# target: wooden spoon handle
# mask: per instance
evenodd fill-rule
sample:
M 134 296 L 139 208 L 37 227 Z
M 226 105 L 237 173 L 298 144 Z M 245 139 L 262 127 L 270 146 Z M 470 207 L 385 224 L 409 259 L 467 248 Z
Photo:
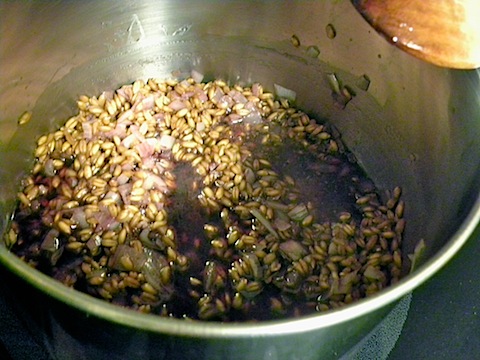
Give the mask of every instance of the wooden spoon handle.
M 405 51 L 421 59 L 440 66 L 461 69 L 471 69 L 480 67 L 480 0 L 437 0 L 433 1 L 425 0 L 352 0 L 353 4 L 366 20 L 379 32 L 395 45 Z

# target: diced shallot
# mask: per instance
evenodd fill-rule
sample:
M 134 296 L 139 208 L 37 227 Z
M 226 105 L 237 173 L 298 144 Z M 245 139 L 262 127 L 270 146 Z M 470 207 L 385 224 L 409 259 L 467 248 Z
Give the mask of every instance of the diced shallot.
M 163 149 L 170 150 L 173 146 L 175 141 L 175 137 L 165 134 L 163 134 L 160 138 L 160 147 Z
M 108 132 L 104 133 L 106 137 L 110 138 L 114 138 L 115 136 L 121 139 L 124 139 L 127 135 L 126 126 L 128 125 L 124 122 L 120 123 L 117 123 L 116 127 L 112 130 Z
M 140 130 L 139 126 L 135 125 L 131 125 L 130 128 L 129 128 L 132 134 L 135 135 L 136 139 L 137 139 L 141 142 L 143 142 L 145 139 Z
M 98 224 L 99 229 L 105 230 L 109 230 L 114 228 L 119 225 L 115 218 L 111 215 L 107 207 L 102 207 L 95 217 L 97 218 Z
M 55 229 L 51 229 L 44 238 L 40 246 L 41 250 L 45 253 L 50 261 L 51 265 L 54 266 L 63 253 L 64 247 L 63 243 L 59 240 L 59 232 Z
M 277 218 L 274 220 L 274 224 L 279 231 L 284 231 L 289 229 L 290 227 L 291 229 L 291 223 L 281 218 Z
M 190 91 L 185 93 L 181 96 L 182 101 L 183 100 L 188 100 L 193 96 L 194 96 L 195 93 L 192 91 Z
M 122 144 L 125 148 L 129 149 L 133 147 L 133 146 L 137 141 L 137 137 L 134 135 L 136 134 L 130 134 L 122 140 Z
M 196 129 L 199 133 L 200 132 L 204 131 L 206 127 L 204 122 L 198 122 L 196 125 Z
M 135 97 L 135 101 L 131 107 L 132 111 L 136 112 L 142 110 L 142 106 L 141 104 L 144 98 L 145 98 L 143 94 L 139 93 L 137 93 Z
M 240 123 L 243 121 L 244 117 L 240 115 L 235 113 L 232 113 L 225 117 L 226 122 L 228 123 L 235 124 Z
M 234 89 L 232 89 L 228 94 L 233 100 L 236 103 L 240 103 L 244 104 L 248 101 L 246 97 L 240 92 Z
M 187 107 L 186 103 L 184 101 L 180 100 L 172 100 L 168 105 L 168 107 L 174 111 L 178 111 L 183 109 Z
M 53 177 L 55 174 L 55 169 L 53 159 L 48 159 L 50 160 L 47 160 L 44 166 L 44 171 L 46 176 Z
M 220 101 L 220 100 L 224 95 L 224 94 L 223 90 L 219 87 L 218 86 L 215 90 L 215 91 L 212 98 L 210 99 L 214 104 L 218 104 Z
M 263 122 L 263 118 L 258 111 L 254 111 L 247 115 L 243 118 L 243 122 L 246 124 L 259 124 Z
M 197 83 L 201 83 L 203 81 L 204 77 L 205 76 L 201 73 L 195 70 L 192 70 L 191 72 L 191 76 L 193 80 Z
M 118 117 L 117 122 L 120 123 L 129 120 L 133 115 L 133 111 L 134 110 L 130 109 L 126 111 L 125 111 Z
M 261 85 L 257 83 L 254 83 L 252 86 L 252 95 L 256 97 L 259 97 L 257 96 L 261 95 Z
M 135 248 L 125 244 L 121 244 L 117 246 L 114 254 L 109 258 L 108 262 L 108 266 L 113 269 L 121 271 L 140 271 L 144 265 L 147 259 L 143 251 L 140 251 Z M 131 264 L 134 268 L 126 268 L 125 265 L 127 257 L 129 259 Z
M 110 101 L 111 100 L 113 99 L 114 92 L 112 91 L 104 91 L 102 94 L 102 95 L 105 99 Z
M 235 103 L 233 99 L 228 95 L 223 95 L 219 100 L 217 104 L 218 107 L 223 108 L 232 108 Z
M 128 101 L 130 101 L 130 95 L 128 91 L 126 91 L 126 87 L 122 87 L 116 90 L 116 91 L 118 95 L 122 97 Z
M 153 157 L 149 157 L 145 158 L 142 158 L 142 169 L 152 169 L 155 167 L 156 163 L 156 159 Z
M 184 88 L 187 89 L 190 85 L 190 84 L 187 79 L 182 80 L 179 84 L 180 85 Z
M 135 146 L 136 149 L 140 157 L 143 159 L 147 158 L 152 156 L 155 150 L 155 148 L 148 142 L 147 141 L 143 141 Z
M 83 207 L 79 207 L 73 209 L 71 220 L 74 221 L 79 229 L 85 229 L 90 227 L 90 225 L 87 221 L 86 219 L 86 215 Z
M 148 96 L 142 100 L 142 110 L 150 110 L 154 108 L 155 104 L 155 96 L 153 95 Z
M 112 199 L 115 203 L 120 204 L 122 203 L 121 195 L 114 191 L 110 191 L 105 195 L 104 199 Z
M 123 185 L 127 183 L 131 179 L 129 178 L 131 177 L 124 172 L 117 177 L 117 182 L 119 185 Z
M 85 140 L 91 140 L 93 136 L 93 128 L 91 124 L 87 122 L 82 122 L 82 128 Z
M 274 84 L 274 87 L 276 95 L 280 98 L 284 98 L 288 100 L 293 101 L 296 99 L 296 92 L 290 89 L 289 89 L 277 84 Z
M 288 240 L 281 243 L 280 242 L 279 248 L 280 252 L 283 257 L 292 261 L 296 261 L 305 256 L 306 252 L 306 250 L 304 246 L 299 242 L 295 240 Z
M 128 205 L 130 204 L 130 195 L 132 188 L 132 184 L 128 183 L 118 186 L 118 190 L 124 203 Z
M 159 176 L 152 173 L 150 173 L 144 180 L 143 184 L 143 188 L 147 190 L 155 189 L 165 193 L 168 189 L 168 188 L 164 180 Z
M 208 101 L 208 97 L 206 93 L 203 89 L 199 88 L 196 88 L 195 90 L 195 94 L 202 103 Z

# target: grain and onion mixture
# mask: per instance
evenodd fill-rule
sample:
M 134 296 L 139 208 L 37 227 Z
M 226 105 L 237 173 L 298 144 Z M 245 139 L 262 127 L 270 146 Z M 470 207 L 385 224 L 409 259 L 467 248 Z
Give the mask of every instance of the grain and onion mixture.
M 69 286 L 110 302 L 144 312 L 180 318 L 222 321 L 264 320 L 299 315 L 336 308 L 377 292 L 400 279 L 402 265 L 401 242 L 405 224 L 400 187 L 380 194 L 343 145 L 335 129 L 320 123 L 292 106 L 292 101 L 267 92 L 258 82 L 250 86 L 232 86 L 221 80 L 204 82 L 197 75 L 184 80 L 141 80 L 95 97 L 81 96 L 78 101 L 78 113 L 57 130 L 37 139 L 33 169 L 23 181 L 17 208 L 5 238 L 7 246 L 29 264 Z

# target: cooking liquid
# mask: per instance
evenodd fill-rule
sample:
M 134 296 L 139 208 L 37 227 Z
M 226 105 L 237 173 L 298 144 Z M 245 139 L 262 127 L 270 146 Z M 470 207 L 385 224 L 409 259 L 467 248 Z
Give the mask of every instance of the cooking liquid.
M 246 117 L 222 118 L 208 130 L 203 125 L 205 147 L 212 139 L 209 131 L 218 131 L 214 143 L 226 142 L 247 150 L 238 152 L 239 159 L 227 164 L 227 170 L 241 166 L 248 191 L 242 190 L 234 201 L 217 197 L 212 208 L 206 198 L 224 186 L 233 200 L 233 188 L 219 182 L 223 174 L 215 169 L 220 163 L 207 163 L 207 176 L 217 173 L 218 179 L 211 183 L 188 161 L 173 161 L 171 152 L 166 151 L 141 160 L 153 165 L 151 160 L 171 162 L 174 186 L 164 193 L 165 202 L 160 204 L 168 216 L 166 227 L 151 231 L 152 224 L 143 220 L 143 227 L 133 228 L 110 215 L 108 208 L 101 208 L 86 222 L 84 196 L 77 208 L 56 212 L 65 202 L 55 203 L 64 188 L 74 190 L 81 180 L 88 190 L 89 181 L 68 173 L 76 163 L 84 171 L 76 156 L 53 152 L 50 159 L 62 160 L 63 168 L 54 171 L 45 164 L 42 173 L 29 177 L 30 184 L 41 192 L 26 206 L 20 205 L 13 217 L 12 227 L 18 239 L 10 245 L 12 251 L 39 270 L 69 286 L 116 304 L 166 316 L 219 321 L 251 321 L 302 315 L 339 306 L 376 292 L 400 276 L 401 257 L 399 248 L 404 225 L 401 211 L 394 208 L 399 202 L 399 192 L 384 206 L 374 185 L 329 126 L 319 124 L 283 101 L 278 111 L 294 115 L 271 120 L 259 118 L 259 108 L 252 109 Z M 119 183 L 115 191 L 107 185 L 98 202 L 111 193 L 120 211 L 130 205 L 129 194 L 119 190 L 121 186 L 131 186 L 132 182 L 119 181 L 122 174 L 111 179 Z M 190 82 L 182 86 L 194 88 L 189 93 L 207 98 L 203 85 Z M 132 124 L 122 142 L 141 136 L 139 124 Z M 127 229 L 127 238 L 120 244 L 116 239 L 104 238 L 105 233 L 118 233 Z M 133 174 L 145 164 L 125 163 L 121 170 Z M 217 88 L 210 97 L 220 104 L 227 95 Z M 109 157 L 98 174 L 113 172 L 116 164 L 111 165 Z M 148 97 L 138 99 L 135 104 L 154 107 L 154 102 Z M 82 131 L 90 130 L 84 123 L 78 122 L 76 131 L 84 142 Z M 118 115 L 117 122 L 131 122 L 124 108 Z M 188 156 L 193 141 L 178 140 Z M 90 238 L 76 239 L 79 230 L 93 232 Z M 145 216 L 148 201 L 139 204 L 139 215 Z M 156 131 L 171 131 L 159 120 Z M 81 247 L 78 252 L 65 250 L 72 243 Z M 242 102 L 242 96 L 232 90 L 228 94 Z M 129 87 L 117 93 L 128 97 Z M 141 143 L 130 145 L 130 151 L 138 149 Z M 59 176 L 65 184 L 52 184 Z M 149 283 L 156 292 L 143 290 Z M 268 195 L 267 189 L 284 195 Z M 172 100 L 178 107 L 178 92 Z M 76 216 L 72 226 L 65 227 Z
M 279 178 L 291 177 L 295 182 L 299 197 L 297 202 L 309 204 L 316 223 L 335 223 L 341 213 L 350 213 L 355 220 L 361 222 L 362 215 L 355 201 L 362 195 L 376 190 L 374 184 L 349 152 L 333 154 L 315 154 L 288 137 L 279 127 L 271 126 L 269 130 L 281 134 L 283 142 L 276 144 L 262 144 L 263 133 L 253 130 L 237 129 L 244 126 L 237 125 L 236 132 L 245 133 L 243 146 L 251 149 L 257 159 L 268 159 Z M 201 178 L 188 163 L 180 163 L 174 170 L 178 186 L 169 203 L 169 221 L 176 230 L 180 252 L 186 254 L 190 260 L 190 267 L 188 273 L 177 277 L 177 289 L 191 289 L 189 281 L 190 277 L 201 278 L 206 263 L 213 260 L 218 262 L 219 258 L 213 252 L 209 241 L 202 230 L 206 223 L 215 225 L 222 230 L 222 221 L 218 214 L 210 215 L 199 203 Z M 303 297 L 290 296 L 287 300 L 278 288 L 270 284 L 246 308 L 241 311 L 231 310 L 229 321 L 269 320 L 276 316 L 297 316 L 303 313 L 309 313 L 315 310 L 315 302 L 309 302 Z M 181 292 L 177 291 L 169 311 L 177 317 L 196 318 L 196 304 L 187 291 Z M 294 304 L 289 311 L 281 314 L 273 314 L 267 310 L 270 306 L 271 297 L 283 297 L 285 301 Z M 228 272 L 231 259 L 222 263 L 223 271 Z M 227 233 L 223 230 L 219 237 L 225 237 Z

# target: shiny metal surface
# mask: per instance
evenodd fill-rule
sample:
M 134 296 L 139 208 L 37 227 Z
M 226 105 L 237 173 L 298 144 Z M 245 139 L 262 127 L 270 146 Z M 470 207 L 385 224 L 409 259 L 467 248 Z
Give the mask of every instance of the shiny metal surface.
M 333 123 L 366 170 L 382 189 L 403 186 L 408 226 L 405 238 L 404 253 L 411 253 L 417 241 L 423 237 L 427 245 L 427 262 L 398 284 L 376 296 L 340 310 L 305 318 L 255 324 L 225 324 L 183 321 L 139 314 L 100 301 L 66 288 L 27 266 L 0 245 L 0 263 L 14 274 L 16 281 L 25 281 L 27 291 L 36 292 L 31 286 L 41 290 L 36 296 L 46 302 L 44 326 L 49 328 L 48 341 L 52 354 L 62 359 L 66 355 L 102 358 L 149 356 L 153 358 L 172 358 L 191 355 L 204 359 L 229 358 L 302 359 L 335 358 L 346 352 L 388 312 L 397 300 L 430 277 L 450 259 L 467 240 L 480 217 L 478 170 L 480 165 L 479 76 L 477 72 L 445 70 L 422 62 L 389 45 L 367 25 L 349 2 L 327 1 L 275 2 L 211 1 L 61 2 L 0 2 L 0 213 L 0 229 L 2 234 L 12 209 L 19 178 L 28 168 L 35 139 L 43 131 L 50 129 L 73 113 L 76 98 L 82 94 L 93 95 L 139 78 L 185 76 L 193 69 L 205 74 L 207 78 L 221 77 L 233 82 L 262 82 L 270 89 L 276 83 L 295 90 L 301 108 Z M 331 72 L 355 90 L 356 95 L 343 110 L 334 104 L 328 81 Z M 32 121 L 19 127 L 16 120 L 26 109 L 33 112 Z M 368 92 L 356 87 L 356 81 L 365 73 L 371 80 Z M 326 24 L 333 24 L 337 34 L 334 39 L 328 38 L 325 31 Z M 313 59 L 308 46 L 317 46 L 321 54 Z M 293 34 L 299 38 L 301 47 L 294 47 L 290 40 Z

